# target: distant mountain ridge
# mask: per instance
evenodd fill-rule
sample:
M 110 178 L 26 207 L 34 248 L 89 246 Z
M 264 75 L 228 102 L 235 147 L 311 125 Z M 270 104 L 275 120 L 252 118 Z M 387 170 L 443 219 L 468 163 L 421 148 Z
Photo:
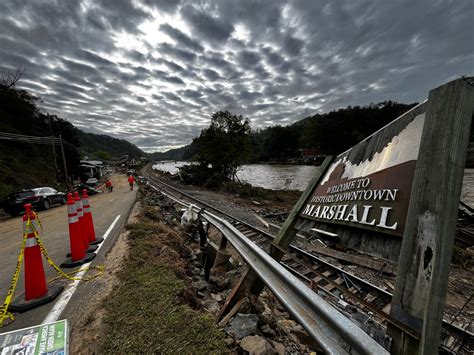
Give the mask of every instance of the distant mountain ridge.
M 174 160 L 178 161 L 179 160 L 187 160 L 192 158 L 193 152 L 192 143 L 183 147 L 179 148 L 172 149 L 165 152 L 156 152 L 148 154 L 149 159 L 153 161 Z
M 78 134 L 82 153 L 89 156 L 94 154 L 96 152 L 105 152 L 109 153 L 110 157 L 107 157 L 103 154 L 99 154 L 98 158 L 109 160 L 112 159 L 118 159 L 126 155 L 135 159 L 148 155 L 135 145 L 130 142 L 123 139 L 114 138 L 104 134 L 99 134 L 89 133 L 79 130 Z

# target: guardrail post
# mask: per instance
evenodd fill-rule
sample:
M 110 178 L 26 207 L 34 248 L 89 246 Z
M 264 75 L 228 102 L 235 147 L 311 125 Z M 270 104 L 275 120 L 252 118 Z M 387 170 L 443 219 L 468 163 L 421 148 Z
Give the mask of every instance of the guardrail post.
M 278 248 L 271 248 L 270 254 L 274 259 L 278 261 L 283 257 L 284 253 L 281 249 L 287 249 L 298 232 L 294 228 L 299 213 L 311 197 L 313 191 L 334 159 L 334 156 L 327 156 L 321 165 L 313 178 L 294 206 L 290 214 L 274 240 L 272 244 L 278 246 Z M 226 302 L 222 308 L 218 319 L 220 319 L 241 299 L 249 293 L 253 295 L 258 296 L 263 289 L 264 284 L 253 270 L 249 269 L 242 277 L 227 298 Z
M 392 302 L 391 315 L 421 333 L 420 342 L 406 336 L 394 328 L 389 328 L 389 333 L 393 338 L 392 354 L 437 354 L 444 310 L 460 195 L 474 105 L 474 87 L 465 79 L 458 79 L 430 91 L 424 126 L 413 184 L 407 218 L 399 260 L 395 290 Z
M 219 248 L 219 250 L 226 250 L 228 241 L 226 237 L 223 234 L 221 237 Z

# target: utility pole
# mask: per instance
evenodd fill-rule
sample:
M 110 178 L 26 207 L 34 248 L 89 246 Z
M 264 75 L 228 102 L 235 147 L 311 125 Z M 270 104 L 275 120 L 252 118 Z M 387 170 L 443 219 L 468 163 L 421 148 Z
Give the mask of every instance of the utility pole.
M 65 175 L 66 182 L 66 186 L 69 191 L 69 182 L 67 168 L 66 159 L 64 150 L 62 137 L 60 133 L 59 137 L 60 139 L 60 143 L 61 149 L 63 162 Z
M 53 152 L 54 160 L 55 171 L 56 181 L 58 181 L 58 172 L 57 159 L 55 147 L 54 141 L 52 144 L 52 148 Z M 53 137 L 52 124 L 52 118 L 51 118 L 48 113 L 47 118 L 47 120 L 49 124 L 51 137 Z

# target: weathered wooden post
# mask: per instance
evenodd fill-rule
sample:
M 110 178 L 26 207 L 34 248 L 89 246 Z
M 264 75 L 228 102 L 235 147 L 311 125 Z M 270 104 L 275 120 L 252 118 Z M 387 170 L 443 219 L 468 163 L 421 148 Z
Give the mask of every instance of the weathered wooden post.
M 419 341 L 406 337 L 396 329 L 389 329 L 389 333 L 393 338 L 392 354 L 437 354 L 438 350 L 452 253 L 459 202 L 471 122 L 474 108 L 474 86 L 466 79 L 458 79 L 430 91 L 418 158 L 413 183 L 406 225 L 399 260 L 395 290 L 392 302 L 391 315 L 420 333 L 421 337 Z

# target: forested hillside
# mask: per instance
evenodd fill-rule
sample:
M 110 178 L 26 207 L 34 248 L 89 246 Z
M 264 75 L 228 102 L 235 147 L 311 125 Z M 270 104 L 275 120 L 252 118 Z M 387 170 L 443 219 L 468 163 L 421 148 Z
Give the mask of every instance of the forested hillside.
M 65 142 L 64 147 L 69 174 L 76 174 L 80 158 L 78 133 L 78 129 L 66 120 L 40 112 L 37 107 L 36 103 L 38 99 L 23 90 L 18 90 L 13 87 L 8 88 L 0 85 L 0 132 L 34 136 L 51 136 L 51 131 L 57 137 L 61 136 Z M 0 200 L 11 191 L 23 188 L 35 187 L 47 184 L 54 187 L 58 187 L 55 181 L 64 181 L 64 169 L 59 146 L 55 146 L 57 158 L 57 172 L 55 167 L 53 149 L 52 145 L 41 145 L 0 140 Z
M 96 135 L 82 132 L 69 122 L 59 117 L 40 111 L 37 106 L 38 99 L 24 90 L 17 89 L 7 81 L 10 77 L 3 76 L 0 80 L 0 132 L 30 136 L 49 136 L 62 137 L 69 176 L 77 177 L 80 159 L 86 154 L 99 158 L 119 158 L 126 154 L 136 158 L 146 155 L 140 149 L 129 142 L 104 135 Z M 55 147 L 53 152 L 53 145 L 36 144 L 0 139 L 0 201 L 9 193 L 19 189 L 36 187 L 44 185 L 64 189 L 65 177 L 60 145 Z
M 169 150 L 165 152 L 155 152 L 148 155 L 149 159 L 153 161 L 172 160 L 189 160 L 194 156 L 195 152 L 195 147 L 191 144 L 180 148 L 174 149 Z
M 131 158 L 138 158 L 146 155 L 143 151 L 133 144 L 125 140 L 111 137 L 107 135 L 99 134 L 87 133 L 79 130 L 79 137 L 81 148 L 81 153 L 90 157 L 99 158 L 97 159 L 114 160 L 119 159 L 125 155 L 127 155 Z
M 252 130 L 250 134 L 250 153 L 247 158 L 247 162 L 282 162 L 301 159 L 304 150 L 309 150 L 318 155 L 339 154 L 382 127 L 416 105 L 414 104 L 403 104 L 390 101 L 364 106 L 352 106 L 322 114 L 307 117 L 289 126 L 274 126 L 258 130 Z M 197 148 L 196 139 L 189 145 L 163 153 L 154 153 L 150 156 L 152 160 L 188 160 L 196 157 Z

